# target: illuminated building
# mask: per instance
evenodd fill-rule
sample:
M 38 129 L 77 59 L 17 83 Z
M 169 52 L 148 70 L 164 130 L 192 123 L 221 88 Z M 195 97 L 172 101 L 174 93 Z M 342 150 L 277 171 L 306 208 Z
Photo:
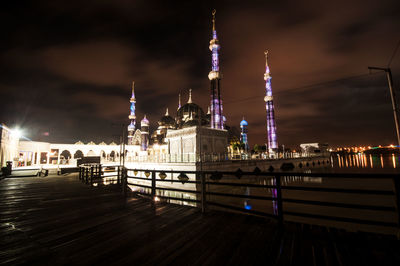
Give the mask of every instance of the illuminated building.
M 248 126 L 248 122 L 243 118 L 243 119 L 240 123 L 241 132 L 240 137 L 240 142 L 244 144 L 245 146 L 245 151 L 247 152 L 249 149 L 249 147 L 247 135 L 248 131 L 247 126 Z
M 4 124 L 0 124 L 0 167 L 2 167 L 6 166 L 6 161 L 11 161 L 18 157 L 19 135 L 15 131 L 10 129 Z
M 141 150 L 143 151 L 147 151 L 149 144 L 149 121 L 146 117 L 146 114 L 143 119 L 141 121 Z
M 219 70 L 219 52 L 220 46 L 218 41 L 217 34 L 215 26 L 215 15 L 216 11 L 214 9 L 212 13 L 213 16 L 212 21 L 213 25 L 212 32 L 212 39 L 210 42 L 209 48 L 212 53 L 212 68 L 208 76 L 211 82 L 211 128 L 220 129 L 224 129 L 224 123 L 223 110 L 221 96 L 221 84 L 220 86 L 221 76 Z
M 266 107 L 267 119 L 267 146 L 268 152 L 271 156 L 272 155 L 276 152 L 278 147 L 276 131 L 276 126 L 274 112 L 274 108 L 272 92 L 271 81 L 270 70 L 268 64 L 268 51 L 265 51 L 266 63 L 266 71 L 264 75 L 265 85 L 266 91 L 266 95 L 264 99 Z
M 132 95 L 130 99 L 130 104 L 131 102 L 130 109 L 130 116 L 129 114 L 130 123 L 128 127 L 128 145 L 133 145 L 134 143 L 134 137 L 136 125 L 136 116 L 135 112 L 136 106 L 135 108 L 136 101 L 134 91 L 134 82 L 132 82 Z

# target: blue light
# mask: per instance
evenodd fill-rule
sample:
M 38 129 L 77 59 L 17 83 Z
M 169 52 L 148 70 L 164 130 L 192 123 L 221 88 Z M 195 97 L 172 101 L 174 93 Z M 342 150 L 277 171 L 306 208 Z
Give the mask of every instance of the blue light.
M 243 207 L 247 210 L 251 210 L 252 208 L 252 206 L 250 205 L 246 205 Z

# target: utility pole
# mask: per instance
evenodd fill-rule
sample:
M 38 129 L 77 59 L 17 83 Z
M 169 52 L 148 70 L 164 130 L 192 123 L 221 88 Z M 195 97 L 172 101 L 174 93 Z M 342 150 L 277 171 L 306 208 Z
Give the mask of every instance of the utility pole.
M 396 100 L 395 92 L 393 88 L 393 82 L 392 78 L 391 69 L 389 68 L 372 67 L 368 67 L 369 70 L 378 70 L 385 71 L 387 78 L 391 96 L 392 106 L 394 117 L 396 130 L 398 147 L 400 147 L 400 142 L 399 123 L 398 108 Z

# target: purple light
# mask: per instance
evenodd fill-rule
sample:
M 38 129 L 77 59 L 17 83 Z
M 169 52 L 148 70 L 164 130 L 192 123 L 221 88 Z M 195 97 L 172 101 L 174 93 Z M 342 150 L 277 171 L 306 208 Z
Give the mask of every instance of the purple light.
M 211 105 L 210 103 L 211 111 L 211 128 L 224 129 L 223 110 L 220 91 L 220 84 L 219 61 L 219 52 L 220 46 L 218 42 L 216 29 L 215 28 L 215 15 L 216 11 L 214 9 L 212 13 L 213 17 L 213 21 L 212 19 L 213 25 L 212 35 L 213 39 L 210 42 L 209 48 L 212 53 L 212 67 L 211 71 L 208 76 L 211 82 Z
M 269 152 L 273 149 L 277 149 L 278 147 L 276 132 L 276 126 L 274 114 L 274 109 L 272 93 L 271 81 L 270 70 L 269 68 L 267 58 L 268 60 L 268 52 L 265 52 L 266 58 L 266 71 L 264 75 L 264 78 L 266 82 L 266 95 L 264 99 L 265 100 L 267 117 L 267 145 Z

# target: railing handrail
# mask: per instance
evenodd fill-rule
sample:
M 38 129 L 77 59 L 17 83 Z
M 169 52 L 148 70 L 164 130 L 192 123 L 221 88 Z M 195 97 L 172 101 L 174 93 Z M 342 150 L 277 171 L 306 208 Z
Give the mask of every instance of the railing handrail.
M 206 204 L 257 215 L 276 218 L 281 224 L 283 221 L 283 215 L 287 215 L 361 224 L 391 227 L 400 227 L 399 197 L 400 177 L 398 174 L 393 174 L 387 173 L 383 174 L 367 173 L 369 174 L 355 173 L 311 173 L 265 172 L 257 171 L 253 172 L 235 171 L 199 171 L 151 169 L 125 168 L 119 165 L 113 166 L 100 166 L 96 168 L 101 177 L 106 177 L 102 169 L 106 167 L 116 167 L 117 176 L 118 183 L 122 183 L 125 195 L 128 186 L 135 186 L 151 190 L 150 194 L 142 191 L 136 192 L 137 194 L 150 196 L 153 201 L 158 197 L 164 199 L 200 203 L 204 212 Z M 291 177 L 289 176 L 306 177 L 331 178 L 371 178 L 383 180 L 392 179 L 395 184 L 394 188 L 390 190 L 386 189 L 362 189 L 313 186 L 285 185 L 282 184 L 282 177 Z M 352 203 L 318 200 L 298 199 L 282 196 L 282 190 L 292 190 L 342 193 L 376 195 L 383 195 L 396 196 L 396 205 L 393 206 Z M 282 202 L 287 202 L 306 205 L 314 205 L 365 210 L 397 212 L 398 218 L 398 223 L 375 220 L 354 218 L 337 215 L 335 216 L 309 213 L 300 211 L 289 211 L 283 209 Z M 260 211 L 243 209 L 239 207 L 219 202 L 206 200 L 206 195 L 211 196 L 260 200 L 272 201 L 277 204 L 277 213 L 273 214 Z M 271 196 L 247 195 L 212 191 L 207 189 L 207 185 L 211 186 L 250 187 L 271 189 L 276 191 L 275 194 L 271 192 Z M 269 177 L 274 178 L 272 184 L 265 184 L 243 183 L 245 179 L 241 179 L 239 183 L 221 181 L 224 176 L 229 176 L 240 178 L 243 176 L 252 176 Z M 171 197 L 167 195 L 158 195 L 156 191 L 171 191 L 201 195 L 201 199 Z M 158 182 L 163 182 L 196 184 L 196 190 L 191 190 L 174 187 L 157 186 Z M 168 177 L 164 175 L 164 179 L 157 178 L 157 173 L 172 174 L 196 174 L 195 180 L 181 180 L 176 176 Z M 86 183 L 88 183 L 88 172 L 96 172 L 93 167 L 87 168 L 82 167 L 83 175 L 86 175 Z M 134 176 L 127 174 L 135 171 L 140 172 L 146 172 L 148 177 L 139 177 L 137 172 Z M 150 184 L 142 183 L 133 183 L 128 180 L 132 179 L 146 181 L 150 182 Z M 210 178 L 214 175 L 218 180 Z
M 270 177 L 281 176 L 288 176 L 311 177 L 320 177 L 343 178 L 380 178 L 385 179 L 400 178 L 400 174 L 390 173 L 315 173 L 293 172 L 267 172 L 241 171 L 239 175 L 246 176 L 266 176 Z M 164 170 L 131 168 L 127 168 L 127 171 L 152 172 L 178 173 L 201 174 L 212 174 L 216 173 L 224 175 L 235 176 L 239 173 L 236 171 L 225 171 L 205 170 L 201 171 L 187 170 Z

